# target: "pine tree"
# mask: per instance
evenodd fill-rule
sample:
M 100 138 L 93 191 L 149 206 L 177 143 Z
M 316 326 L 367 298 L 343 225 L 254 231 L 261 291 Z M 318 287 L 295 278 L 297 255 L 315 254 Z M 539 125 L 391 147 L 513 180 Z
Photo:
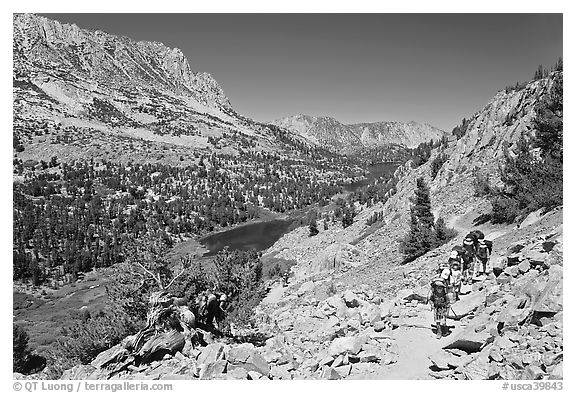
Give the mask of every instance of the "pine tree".
M 559 75 L 554 81 L 550 91 L 535 108 L 536 115 L 532 122 L 533 127 L 536 131 L 535 136 L 535 145 L 540 148 L 543 156 L 551 155 L 554 159 L 562 160 L 563 150 L 562 144 L 563 140 L 563 76 Z
M 415 197 L 413 200 L 414 205 L 412 206 L 419 221 L 419 224 L 426 228 L 430 229 L 434 227 L 434 217 L 431 211 L 431 204 L 429 188 L 425 181 L 423 177 L 419 177 L 417 181 L 415 193 Z
M 30 353 L 28 346 L 29 337 L 25 330 L 18 326 L 14 324 L 13 327 L 13 371 L 22 373 L 26 371 L 26 367 Z
M 446 243 L 457 235 L 457 232 L 452 228 L 447 228 L 445 220 L 440 216 L 436 221 L 434 230 L 436 239 L 436 247 L 437 247 Z
M 544 69 L 542 65 L 539 65 L 536 71 L 535 72 L 533 79 L 535 80 L 539 80 L 544 78 Z
M 417 179 L 417 185 L 414 198 L 411 199 L 413 204 L 410 210 L 410 231 L 400 242 L 400 250 L 405 256 L 404 262 L 409 262 L 424 254 L 435 246 L 436 242 L 436 238 L 434 230 L 434 217 L 431 211 L 431 204 L 430 200 L 429 189 L 422 177 Z
M 316 236 L 319 232 L 317 225 L 317 222 L 315 218 L 314 218 L 310 220 L 309 227 L 309 237 Z

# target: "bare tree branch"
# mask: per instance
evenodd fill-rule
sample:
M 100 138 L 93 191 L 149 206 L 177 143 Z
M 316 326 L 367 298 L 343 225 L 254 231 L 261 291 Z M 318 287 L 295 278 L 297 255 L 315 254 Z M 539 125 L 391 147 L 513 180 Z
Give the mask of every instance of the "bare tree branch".
M 161 289 L 165 289 L 161 281 L 160 273 L 158 273 L 158 276 L 155 276 L 154 273 L 153 273 L 141 264 L 140 262 L 136 261 L 137 265 L 139 266 L 155 280 Z
M 182 269 L 170 282 L 164 289 L 168 289 L 175 281 L 178 278 L 187 270 L 184 268 L 182 268 Z

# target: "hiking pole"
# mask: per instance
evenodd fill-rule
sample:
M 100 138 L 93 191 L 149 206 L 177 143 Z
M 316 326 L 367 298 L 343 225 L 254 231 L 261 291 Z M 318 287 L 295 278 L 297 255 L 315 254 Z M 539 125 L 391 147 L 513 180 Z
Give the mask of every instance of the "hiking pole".
M 457 320 L 459 319 L 457 315 L 453 309 L 451 305 L 449 308 L 449 309 L 454 315 L 454 319 Z

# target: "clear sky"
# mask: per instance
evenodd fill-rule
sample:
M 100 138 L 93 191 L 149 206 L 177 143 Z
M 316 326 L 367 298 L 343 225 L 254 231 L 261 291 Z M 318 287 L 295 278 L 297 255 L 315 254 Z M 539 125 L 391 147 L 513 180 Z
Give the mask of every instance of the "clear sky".
M 193 70 L 211 73 L 220 84 L 237 112 L 260 121 L 267 121 L 299 113 L 317 116 L 331 116 L 344 123 L 383 121 L 410 121 L 425 122 L 449 131 L 459 122 L 484 107 L 494 94 L 507 85 L 531 79 L 538 65 L 552 66 L 562 54 L 562 14 L 41 14 L 66 23 L 76 23 L 80 28 L 97 29 L 138 40 L 159 41 L 170 47 L 179 47 L 186 56 Z

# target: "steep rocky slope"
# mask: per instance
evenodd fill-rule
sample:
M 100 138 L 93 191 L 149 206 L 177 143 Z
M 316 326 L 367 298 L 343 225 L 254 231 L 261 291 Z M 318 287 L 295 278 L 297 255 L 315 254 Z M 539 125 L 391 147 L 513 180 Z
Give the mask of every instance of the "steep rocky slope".
M 188 347 L 174 355 L 167 355 L 161 360 L 119 371 L 103 366 L 120 349 L 120 345 L 100 354 L 91 364 L 79 366 L 65 372 L 63 379 L 403 379 L 561 379 L 563 375 L 563 321 L 562 276 L 563 254 L 562 209 L 558 209 L 495 241 L 494 259 L 504 261 L 508 265 L 500 275 L 477 279 L 473 285 L 463 287 L 461 300 L 453 304 L 449 319 L 450 335 L 437 340 L 432 331 L 433 317 L 428 305 L 424 304 L 428 289 L 428 279 L 437 263 L 444 258 L 452 244 L 447 245 L 417 260 L 410 266 L 391 266 L 383 280 L 388 284 L 388 290 L 379 291 L 366 284 L 355 285 L 350 290 L 340 280 L 341 272 L 326 271 L 302 280 L 293 279 L 286 288 L 279 283 L 255 311 L 256 328 L 250 332 L 261 339 L 254 344 L 212 340 L 208 346 L 196 348 Z
M 347 154 L 358 152 L 364 149 L 371 149 L 399 145 L 412 149 L 421 143 L 441 139 L 445 132 L 428 124 L 422 124 L 414 122 L 403 123 L 390 121 L 384 122 L 349 124 L 343 124 L 330 117 L 317 117 L 305 115 L 297 115 L 275 120 L 273 123 L 307 139 L 311 142 L 328 148 L 335 152 Z
M 98 150 L 108 153 L 127 139 L 150 142 L 159 150 L 179 150 L 175 155 L 181 155 L 183 149 L 202 149 L 233 154 L 242 149 L 281 151 L 297 143 L 309 146 L 304 138 L 277 131 L 237 114 L 220 86 L 209 73 L 194 71 L 181 51 L 156 42 L 139 42 L 98 31 L 91 31 L 31 14 L 13 14 L 13 77 L 14 135 L 29 148 L 24 158 L 45 159 L 46 150 L 65 158 L 75 152 L 79 158 Z M 132 151 L 124 151 L 123 155 L 130 155 Z

